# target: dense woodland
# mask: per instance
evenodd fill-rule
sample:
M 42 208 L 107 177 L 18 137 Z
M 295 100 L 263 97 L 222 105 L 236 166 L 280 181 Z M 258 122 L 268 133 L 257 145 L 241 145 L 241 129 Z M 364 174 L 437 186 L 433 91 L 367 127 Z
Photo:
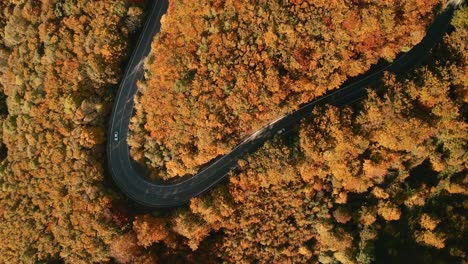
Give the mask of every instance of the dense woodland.
M 466 123 L 468 96 L 467 76 L 468 8 L 458 13 L 453 22 L 455 29 L 433 53 L 424 65 L 404 76 L 386 75 L 379 89 L 370 91 L 366 100 L 350 108 L 340 109 L 329 106 L 317 107 L 294 133 L 276 138 L 240 163 L 240 172 L 232 174 L 227 185 L 220 186 L 204 196 L 192 199 L 189 209 L 181 209 L 171 213 L 136 216 L 131 231 L 117 238 L 111 249 L 121 263 L 129 263 L 136 257 L 157 252 L 163 262 L 184 259 L 198 263 L 217 263 L 224 261 L 231 263 L 380 263 L 384 260 L 390 263 L 460 263 L 467 258 L 466 220 L 468 183 L 467 172 L 467 155 L 468 128 Z M 194 251 L 190 255 L 186 247 Z
M 2 137 L 0 175 L 0 263 L 37 263 L 60 259 L 68 263 L 103 263 L 114 260 L 119 263 L 365 263 L 385 260 L 421 263 L 459 263 L 466 258 L 467 139 L 468 9 L 460 10 L 453 21 L 454 30 L 423 65 L 405 76 L 386 75 L 379 89 L 371 92 L 366 100 L 350 108 L 320 107 L 298 125 L 297 131 L 274 139 L 252 155 L 239 162 L 241 169 L 231 175 L 229 182 L 190 202 L 189 207 L 137 215 L 129 209 L 122 196 L 105 183 L 104 149 L 107 120 L 129 46 L 129 34 L 138 29 L 143 14 L 142 1 L 9 0 L 0 2 L 0 114 Z M 420 40 L 435 11 L 441 7 L 436 1 L 276 1 L 258 5 L 227 1 L 171 1 L 170 11 L 163 21 L 163 33 L 157 36 L 153 45 L 153 54 L 146 63 L 148 80 L 142 84 L 131 140 L 134 157 L 154 168 L 155 177 L 172 177 L 195 171 L 198 166 L 227 151 L 242 137 L 297 105 L 338 86 L 347 78 L 365 71 L 380 58 L 391 59 Z
M 153 177 L 166 178 L 194 174 L 200 166 L 229 151 L 244 138 L 269 122 L 320 95 L 339 86 L 349 77 L 355 76 L 366 71 L 381 58 L 391 60 L 400 52 L 419 42 L 425 34 L 426 27 L 444 1 L 436 0 L 384 1 L 267 1 L 204 0 L 200 1 L 170 1 L 169 13 L 163 20 L 162 32 L 154 39 L 152 55 L 147 59 L 147 81 L 141 85 L 141 96 L 137 101 L 137 115 L 133 121 L 131 143 L 134 158 L 155 169 Z
M 7 156 L 0 164 L 0 263 L 33 263 L 40 260 L 64 258 L 68 263 L 86 263 L 106 261 L 110 257 L 108 246 L 118 230 L 113 223 L 112 208 L 112 196 L 103 188 L 105 151 L 104 145 L 108 114 L 121 74 L 121 64 L 128 50 L 128 40 L 129 32 L 136 29 L 143 9 L 126 1 L 118 0 L 95 1 L 81 0 L 15 0 L 7 1 L 1 0 L 0 5 L 0 89 L 6 99 L 0 108 L 2 125 L 2 139 Z

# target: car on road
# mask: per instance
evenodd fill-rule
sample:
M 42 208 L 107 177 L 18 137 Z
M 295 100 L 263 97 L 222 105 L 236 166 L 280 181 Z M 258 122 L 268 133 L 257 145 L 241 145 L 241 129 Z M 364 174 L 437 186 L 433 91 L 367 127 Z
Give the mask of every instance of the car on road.
M 285 128 L 283 128 L 278 131 L 277 132 L 278 135 L 280 135 L 284 133 L 285 132 Z

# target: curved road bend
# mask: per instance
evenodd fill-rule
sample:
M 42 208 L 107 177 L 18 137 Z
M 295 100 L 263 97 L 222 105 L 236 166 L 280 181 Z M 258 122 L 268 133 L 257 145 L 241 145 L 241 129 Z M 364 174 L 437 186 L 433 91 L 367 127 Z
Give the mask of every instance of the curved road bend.
M 262 146 L 265 141 L 272 138 L 275 134 L 289 131 L 294 125 L 299 123 L 300 119 L 310 114 L 313 107 L 319 104 L 333 104 L 339 106 L 349 105 L 363 98 L 368 87 L 376 83 L 382 78 L 384 71 L 389 71 L 397 74 L 405 72 L 417 65 L 421 60 L 441 39 L 450 26 L 450 21 L 456 5 L 451 5 L 442 13 L 436 17 L 423 40 L 409 52 L 404 54 L 391 63 L 382 64 L 376 69 L 347 85 L 300 107 L 297 111 L 279 118 L 248 137 L 231 151 L 203 169 L 197 174 L 191 177 L 170 183 L 156 183 L 149 180 L 138 172 L 130 156 L 127 138 L 134 105 L 133 98 L 137 90 L 137 81 L 144 78 L 143 61 L 150 51 L 153 38 L 160 30 L 160 19 L 167 10 L 168 6 L 168 0 L 156 0 L 151 10 L 138 42 L 128 64 L 118 91 L 117 97 L 113 108 L 107 140 L 107 154 L 109 170 L 118 187 L 132 200 L 149 207 L 160 208 L 180 206 L 188 203 L 191 198 L 202 194 L 227 177 L 230 171 L 237 168 L 237 161 Z

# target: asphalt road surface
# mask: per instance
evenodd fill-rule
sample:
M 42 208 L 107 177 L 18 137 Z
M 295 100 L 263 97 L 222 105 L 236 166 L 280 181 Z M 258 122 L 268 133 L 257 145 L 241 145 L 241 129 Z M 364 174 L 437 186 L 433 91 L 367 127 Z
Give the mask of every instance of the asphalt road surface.
M 141 34 L 141 36 L 129 61 L 118 91 L 111 117 L 107 140 L 107 153 L 109 170 L 117 186 L 131 199 L 145 206 L 157 208 L 173 207 L 187 204 L 191 198 L 199 195 L 207 191 L 226 178 L 229 172 L 237 168 L 237 161 L 246 155 L 255 151 L 276 134 L 287 133 L 304 117 L 309 115 L 314 106 L 321 104 L 331 104 L 339 106 L 350 105 L 362 99 L 366 93 L 366 89 L 374 85 L 380 81 L 385 71 L 393 72 L 397 74 L 404 73 L 417 65 L 442 38 L 443 34 L 450 28 L 450 21 L 456 5 L 449 5 L 445 11 L 436 17 L 422 42 L 408 52 L 401 55 L 392 63 L 381 63 L 362 76 L 334 91 L 307 104 L 303 105 L 296 111 L 280 118 L 272 122 L 248 137 L 228 154 L 219 158 L 193 176 L 166 183 L 158 183 L 148 180 L 138 168 L 130 156 L 127 137 L 134 106 L 133 98 L 137 90 L 137 81 L 144 78 L 143 61 L 150 51 L 153 38 L 160 30 L 160 18 L 168 9 L 168 0 L 156 0 L 153 5 Z

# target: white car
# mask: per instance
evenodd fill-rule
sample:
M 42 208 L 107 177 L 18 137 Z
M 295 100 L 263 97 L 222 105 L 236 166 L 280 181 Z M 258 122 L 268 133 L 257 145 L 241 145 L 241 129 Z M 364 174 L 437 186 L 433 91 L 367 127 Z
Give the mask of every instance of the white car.
M 114 131 L 114 138 L 113 138 L 115 142 L 118 142 L 119 140 L 119 132 L 118 131 Z

